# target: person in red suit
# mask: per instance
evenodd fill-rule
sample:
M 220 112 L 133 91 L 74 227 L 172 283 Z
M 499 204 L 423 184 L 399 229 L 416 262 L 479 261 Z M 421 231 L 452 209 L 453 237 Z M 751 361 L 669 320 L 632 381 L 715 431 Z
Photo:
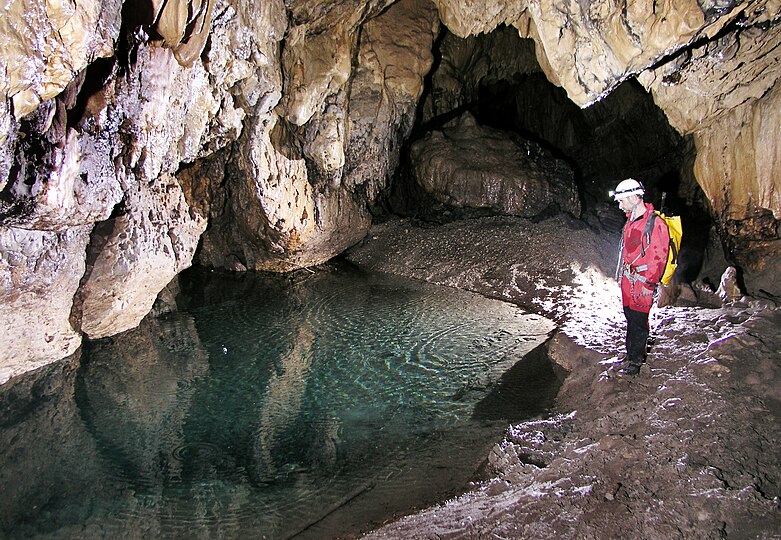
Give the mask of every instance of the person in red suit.
M 617 277 L 620 283 L 623 308 L 627 323 L 625 344 L 626 348 L 626 356 L 619 366 L 618 374 L 633 376 L 640 372 L 641 365 L 645 362 L 647 343 L 649 332 L 649 313 L 654 301 L 655 292 L 666 267 L 669 245 L 669 235 L 665 221 L 656 216 L 652 204 L 644 202 L 643 197 L 645 191 L 643 185 L 635 179 L 630 178 L 620 182 L 611 194 L 627 217 L 622 236 Z

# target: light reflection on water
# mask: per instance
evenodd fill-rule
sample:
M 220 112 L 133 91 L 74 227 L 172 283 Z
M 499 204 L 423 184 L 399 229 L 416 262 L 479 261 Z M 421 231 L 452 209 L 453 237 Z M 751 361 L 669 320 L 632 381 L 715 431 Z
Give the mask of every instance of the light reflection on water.
M 557 386 L 549 366 L 525 360 L 513 368 L 515 385 L 502 383 L 502 374 L 547 338 L 553 324 L 507 304 L 446 288 L 343 268 L 290 277 L 257 275 L 231 276 L 190 271 L 178 283 L 177 311 L 145 321 L 138 329 L 84 346 L 83 355 L 7 384 L 0 392 L 1 489 L 0 532 L 9 537 L 92 538 L 188 537 L 321 538 L 354 534 L 367 524 L 462 489 L 508 421 L 541 412 Z

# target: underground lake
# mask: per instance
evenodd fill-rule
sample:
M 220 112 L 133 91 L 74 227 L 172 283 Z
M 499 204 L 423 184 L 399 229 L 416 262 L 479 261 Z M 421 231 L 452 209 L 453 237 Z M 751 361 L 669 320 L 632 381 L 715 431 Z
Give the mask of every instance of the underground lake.
M 198 269 L 186 270 L 161 295 L 152 313 L 135 330 L 84 344 L 77 355 L 14 379 L 0 387 L 1 488 L 0 536 L 11 538 L 347 538 L 391 518 L 460 493 L 478 478 L 488 452 L 511 422 L 545 415 L 560 384 L 542 347 L 555 326 L 551 321 L 510 304 L 469 293 L 333 263 L 287 275 L 234 274 Z

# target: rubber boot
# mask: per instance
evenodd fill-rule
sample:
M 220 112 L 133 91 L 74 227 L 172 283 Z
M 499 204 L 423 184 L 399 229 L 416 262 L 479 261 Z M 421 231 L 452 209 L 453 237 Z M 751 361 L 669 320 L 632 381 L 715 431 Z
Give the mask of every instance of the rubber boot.
M 618 373 L 621 376 L 635 376 L 639 374 L 643 361 L 633 358 L 626 358 L 622 363 Z

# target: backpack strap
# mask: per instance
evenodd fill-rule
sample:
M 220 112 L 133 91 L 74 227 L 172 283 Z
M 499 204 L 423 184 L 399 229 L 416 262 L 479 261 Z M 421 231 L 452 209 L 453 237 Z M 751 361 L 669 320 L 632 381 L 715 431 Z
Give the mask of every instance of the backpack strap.
M 624 239 L 624 233 L 626 228 L 626 224 L 622 230 L 619 246 L 619 251 L 618 256 L 617 267 L 615 273 L 615 279 L 620 282 L 620 278 L 622 274 L 623 266 Z
M 641 238 L 641 251 L 643 258 L 645 255 L 645 251 L 651 242 L 651 235 L 657 215 L 658 214 L 654 211 L 649 217 L 645 226 L 643 236 L 646 242 L 644 247 L 642 240 Z
M 678 249 L 671 235 L 670 236 L 669 248 L 672 253 L 673 254 L 671 259 L 670 259 L 672 262 L 677 264 L 678 258 Z

